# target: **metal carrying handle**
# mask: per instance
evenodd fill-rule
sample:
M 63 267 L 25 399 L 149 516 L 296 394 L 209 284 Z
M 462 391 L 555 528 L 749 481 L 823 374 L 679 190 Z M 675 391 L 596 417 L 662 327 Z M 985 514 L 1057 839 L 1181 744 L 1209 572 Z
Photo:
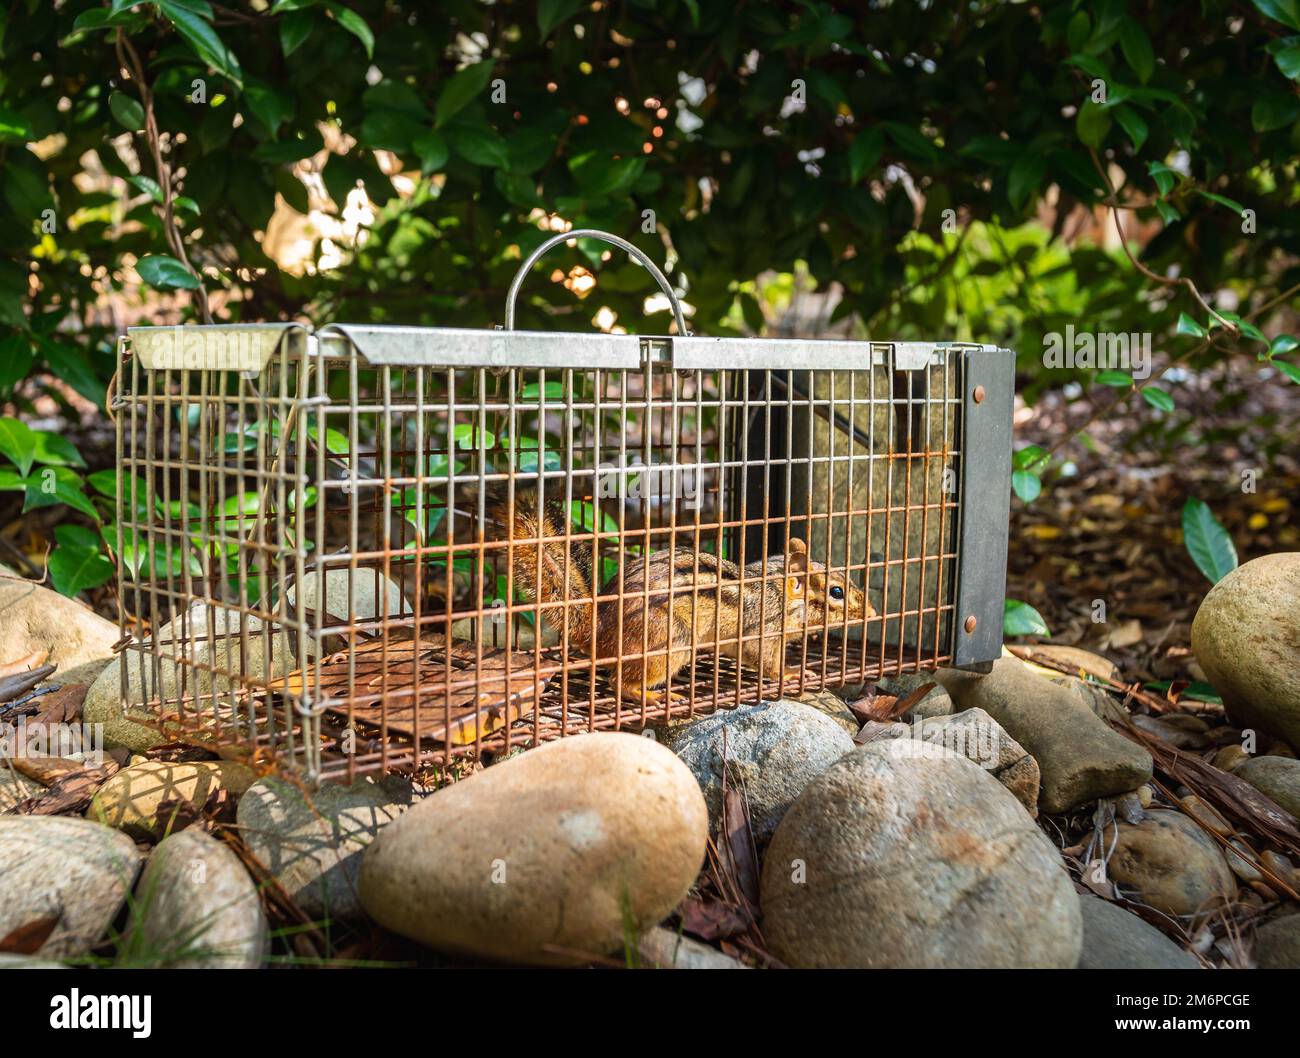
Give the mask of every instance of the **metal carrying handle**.
M 515 303 L 519 290 L 532 267 L 547 251 L 560 244 L 578 238 L 592 238 L 609 243 L 626 252 L 649 272 L 670 301 L 678 334 L 683 337 L 688 334 L 680 301 L 675 294 L 668 279 L 655 263 L 635 245 L 615 235 L 595 229 L 576 229 L 553 236 L 545 241 L 524 260 L 511 283 L 506 298 L 504 330 L 514 331 Z

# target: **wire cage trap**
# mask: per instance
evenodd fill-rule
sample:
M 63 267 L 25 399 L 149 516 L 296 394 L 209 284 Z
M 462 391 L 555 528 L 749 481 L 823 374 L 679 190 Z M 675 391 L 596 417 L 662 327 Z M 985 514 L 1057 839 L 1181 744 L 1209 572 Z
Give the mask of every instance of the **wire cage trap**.
M 546 241 L 523 263 L 507 296 L 505 330 L 278 324 L 131 328 L 119 349 L 116 555 L 123 640 L 122 691 L 125 714 L 229 754 L 292 768 L 311 780 L 497 753 L 578 732 L 643 726 L 757 700 L 944 666 L 984 667 L 1000 654 L 1009 497 L 1013 354 L 973 344 L 703 338 L 689 335 L 668 279 L 633 245 L 596 231 L 573 231 Z M 609 240 L 643 264 L 673 302 L 675 337 L 514 331 L 514 300 L 533 263 L 555 244 L 582 236 Z

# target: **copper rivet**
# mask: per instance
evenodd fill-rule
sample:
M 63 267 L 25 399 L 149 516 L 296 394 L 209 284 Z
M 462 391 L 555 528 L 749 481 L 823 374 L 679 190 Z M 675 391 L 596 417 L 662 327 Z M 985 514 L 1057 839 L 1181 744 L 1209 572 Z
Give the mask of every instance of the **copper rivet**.
M 985 396 L 985 389 L 983 385 L 977 385 L 973 392 L 973 398 L 975 403 L 982 403 Z
M 972 615 L 967 617 L 964 626 L 967 633 L 973 633 L 977 624 L 976 616 Z

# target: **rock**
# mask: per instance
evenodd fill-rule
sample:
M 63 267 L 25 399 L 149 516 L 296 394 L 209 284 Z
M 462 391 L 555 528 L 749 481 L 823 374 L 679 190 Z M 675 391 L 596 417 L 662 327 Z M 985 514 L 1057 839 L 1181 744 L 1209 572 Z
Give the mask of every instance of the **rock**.
M 0 816 L 0 863 L 4 880 L 0 892 L 0 938 L 43 917 L 58 915 L 61 921 L 37 953 L 52 960 L 80 956 L 98 944 L 116 916 L 139 871 L 141 857 L 131 839 L 119 831 L 75 816 Z
M 381 831 L 363 857 L 359 888 L 362 906 L 381 926 L 439 949 L 511 961 L 550 964 L 576 963 L 620 949 L 628 931 L 641 931 L 662 922 L 695 883 L 703 859 L 708 829 L 708 812 L 696 781 L 681 760 L 652 739 L 625 733 L 594 733 L 560 739 L 494 765 L 431 795 Z
M 1252 758 L 1240 745 L 1234 745 L 1223 746 L 1216 754 L 1213 761 L 1214 765 L 1225 772 L 1235 772 L 1242 764 Z
M 1040 770 L 1034 758 L 982 709 L 972 708 L 948 717 L 938 717 L 913 724 L 913 731 L 927 743 L 939 745 L 970 760 L 988 772 L 1010 791 L 1032 816 L 1037 816 L 1040 784 Z
M 901 700 L 929 682 L 936 684 L 919 702 L 907 711 L 902 718 L 910 723 L 918 718 L 927 718 L 951 714 L 955 710 L 952 701 L 940 683 L 935 672 L 924 672 L 903 674 L 883 679 L 877 683 L 877 691 L 882 694 L 893 695 Z
M 1300 761 L 1280 756 L 1265 756 L 1251 759 L 1242 764 L 1233 772 L 1293 816 L 1300 820 Z
M 1264 880 L 1264 875 L 1253 865 L 1259 861 L 1259 857 L 1242 840 L 1234 838 L 1229 841 L 1229 847 L 1224 850 L 1225 858 L 1234 875 L 1240 880 L 1248 884 L 1252 882 Z
M 1189 915 L 1209 910 L 1236 897 L 1236 883 L 1218 844 L 1193 821 L 1180 812 L 1154 808 L 1139 824 L 1119 823 L 1115 849 L 1108 862 L 1108 876 L 1134 894 L 1136 899 L 1170 915 Z
M 1252 955 L 1259 969 L 1300 969 L 1300 914 L 1293 913 L 1270 921 L 1257 928 Z
M 375 783 L 365 778 L 351 785 L 325 784 L 310 793 L 277 778 L 263 779 L 248 789 L 238 804 L 237 821 L 242 839 L 292 896 L 306 914 L 316 920 L 352 920 L 362 915 L 356 889 L 362 854 L 381 827 L 395 819 L 413 803 L 412 782 L 400 776 L 389 776 Z
M 844 699 L 829 691 L 809 691 L 785 701 L 806 705 L 821 712 L 832 719 L 852 737 L 856 735 L 861 725 L 858 719 L 849 709 Z
M 38 651 L 49 651 L 48 663 L 58 664 L 56 678 L 61 684 L 91 682 L 113 655 L 112 648 L 121 635 L 117 625 L 99 616 L 82 604 L 31 581 L 0 577 L 0 662 L 12 662 Z
M 1146 732 L 1157 736 L 1176 748 L 1185 749 L 1202 749 L 1210 742 L 1204 733 L 1186 730 L 1163 719 L 1142 714 L 1134 714 L 1130 718 L 1134 726 Z
M 88 818 L 123 831 L 137 840 L 154 841 L 166 836 L 175 818 L 176 808 L 159 825 L 158 812 L 164 801 L 182 801 L 200 810 L 211 796 L 223 790 L 234 796 L 242 794 L 256 779 L 255 772 L 242 764 L 224 761 L 185 763 L 146 761 L 120 770 L 101 786 L 95 795 L 86 814 Z
M 45 791 L 45 786 L 11 769 L 7 762 L 0 757 L 0 813 L 5 813 L 27 798 L 35 796 Z
M 716 835 L 721 825 L 723 753 L 725 739 L 729 787 L 743 788 L 749 805 L 751 826 L 756 842 L 761 844 L 769 840 L 788 807 L 811 780 L 843 754 L 854 749 L 853 739 L 833 720 L 812 707 L 793 701 L 759 702 L 717 712 L 678 730 L 670 745 L 695 776 L 708 804 L 711 831 Z
M 164 625 L 157 631 L 157 642 L 165 657 L 159 661 L 160 678 L 156 689 L 150 656 L 133 651 L 114 658 L 92 683 L 83 706 L 84 722 L 104 724 L 105 748 L 123 747 L 138 753 L 171 740 L 169 736 L 139 721 L 153 715 L 140 704 L 160 696 L 164 701 L 181 695 L 182 673 L 186 696 L 219 694 L 238 686 L 237 680 L 207 671 L 210 666 L 230 673 L 241 671 L 241 614 L 223 607 L 212 607 L 212 619 L 217 638 L 209 639 L 208 609 L 202 601 L 190 608 L 184 624 L 178 619 Z M 293 665 L 291 654 L 284 649 L 284 637 L 272 634 L 268 667 L 262 621 L 247 615 L 247 678 L 261 680 L 284 674 Z M 128 661 L 128 708 L 124 710 L 121 686 L 121 667 L 124 656 Z M 219 718 L 228 725 L 232 719 L 228 699 L 218 699 Z M 214 700 L 210 697 L 201 704 L 210 717 Z M 177 664 L 176 656 L 188 659 L 193 666 Z M 195 733 L 190 740 L 202 742 L 202 735 Z
M 1181 948 L 1162 932 L 1139 917 L 1106 900 L 1091 894 L 1080 894 L 1079 899 L 1083 925 L 1083 946 L 1078 969 L 1125 970 L 1198 969 L 1201 965 L 1194 956 Z
M 302 598 L 306 628 L 315 629 L 316 611 L 323 609 L 322 627 L 345 626 L 356 623 L 373 622 L 385 617 L 409 615 L 414 612 L 397 585 L 376 568 L 338 568 L 310 571 L 304 576 Z M 292 616 L 297 614 L 298 593 L 296 584 L 291 584 L 284 595 Z M 309 657 L 318 653 L 314 638 L 309 632 L 307 650 Z M 385 598 L 382 610 L 379 602 L 381 592 Z M 322 608 L 322 587 L 325 600 Z
M 197 828 L 189 828 L 165 838 L 152 853 L 136 887 L 131 948 L 136 957 L 153 965 L 175 968 L 256 968 L 264 961 L 268 942 L 268 931 L 257 888 L 238 857 L 225 844 Z
M 748 969 L 744 964 L 705 944 L 658 925 L 642 935 L 638 944 L 638 952 L 644 964 L 652 968 L 698 969 Z
M 938 675 L 960 709 L 981 708 L 1036 760 L 1041 771 L 1040 811 L 1057 814 L 1099 799 L 1135 790 L 1153 776 L 1151 755 L 1131 741 L 1112 730 L 1068 690 L 1027 670 L 1017 659 L 1001 658 L 993 663 L 993 671 L 986 676 L 943 668 Z
M 1289 886 L 1292 891 L 1300 892 L 1300 870 L 1286 857 L 1272 850 L 1265 850 L 1258 859 L 1263 867 L 1269 871 L 1282 882 Z M 1280 894 L 1284 896 L 1289 894 Z
M 872 742 L 839 759 L 805 788 L 778 828 L 764 860 L 761 887 L 764 936 L 779 959 L 799 967 L 1049 967 L 1072 968 L 1080 957 L 1081 925 L 1078 901 L 1058 854 L 1013 796 L 986 772 L 962 757 L 941 751 L 918 756 L 907 739 Z
M 1074 675 L 1080 672 L 1098 677 L 1102 679 L 1119 680 L 1120 672 L 1117 666 L 1107 658 L 1087 650 L 1074 646 L 1051 644 L 1035 644 L 1032 648 L 1034 655 L 1045 657 L 1059 664 L 1070 666 Z
M 1210 681 L 1223 698 L 1229 718 L 1241 728 L 1258 728 L 1284 738 L 1294 749 L 1300 749 L 1300 620 L 1300 552 L 1274 553 L 1252 560 L 1229 573 L 1210 589 L 1196 613 L 1191 632 L 1192 649 Z
M 1231 836 L 1232 828 L 1219 812 L 1196 795 L 1189 795 L 1180 799 L 1180 803 L 1186 813 L 1206 828 L 1221 836 L 1226 837 Z

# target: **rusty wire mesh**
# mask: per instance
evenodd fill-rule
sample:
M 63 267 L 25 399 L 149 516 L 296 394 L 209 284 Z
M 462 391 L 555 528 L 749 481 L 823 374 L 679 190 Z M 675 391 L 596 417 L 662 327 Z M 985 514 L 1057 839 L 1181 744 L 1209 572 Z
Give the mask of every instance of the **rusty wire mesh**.
M 315 778 L 475 757 L 577 732 L 642 726 L 763 698 L 868 681 L 951 661 L 960 534 L 963 361 L 955 347 L 931 346 L 921 364 L 900 369 L 891 344 L 864 343 L 855 370 L 777 370 L 730 366 L 684 371 L 649 357 L 637 370 L 372 364 L 346 336 L 289 331 L 267 358 L 238 370 L 174 361 L 147 366 L 124 345 L 115 402 L 119 451 L 118 548 L 124 638 L 123 693 L 137 715 L 192 740 L 293 766 Z M 562 512 L 530 536 L 519 536 L 516 512 Z

